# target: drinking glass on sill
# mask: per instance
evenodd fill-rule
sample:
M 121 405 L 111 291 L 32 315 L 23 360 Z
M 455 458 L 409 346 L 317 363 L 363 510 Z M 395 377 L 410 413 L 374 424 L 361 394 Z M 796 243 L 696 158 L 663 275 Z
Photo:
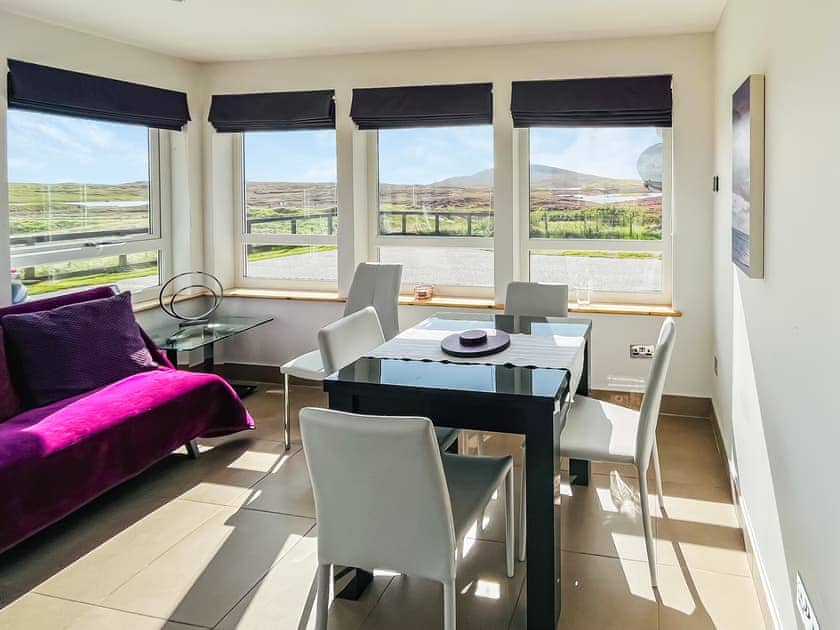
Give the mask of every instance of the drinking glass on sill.
M 591 280 L 587 279 L 578 281 L 576 291 L 577 304 L 580 306 L 587 306 L 591 304 L 592 285 Z

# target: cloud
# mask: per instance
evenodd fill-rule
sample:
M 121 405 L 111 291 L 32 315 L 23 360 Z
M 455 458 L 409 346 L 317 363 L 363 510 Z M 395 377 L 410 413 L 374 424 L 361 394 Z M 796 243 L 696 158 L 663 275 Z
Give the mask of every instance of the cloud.
M 92 183 L 119 183 L 145 179 L 148 175 L 148 130 L 140 127 L 14 110 L 9 110 L 8 119 L 9 180 L 15 182 L 31 182 L 54 183 L 65 181 Z
M 611 128 L 585 128 L 563 129 L 535 128 L 530 131 L 531 162 L 591 174 L 619 178 L 639 178 L 636 168 L 637 159 L 643 150 L 660 141 L 655 130 L 645 128 L 639 129 Z

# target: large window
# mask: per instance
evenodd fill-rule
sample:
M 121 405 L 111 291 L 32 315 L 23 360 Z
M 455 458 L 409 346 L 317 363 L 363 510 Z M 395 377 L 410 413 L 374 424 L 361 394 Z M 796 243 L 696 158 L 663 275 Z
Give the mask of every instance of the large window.
M 529 152 L 527 217 L 522 232 L 525 240 L 523 265 L 532 281 L 569 283 L 571 300 L 579 300 L 670 303 L 670 129 L 646 128 L 552 128 L 534 127 L 528 138 Z
M 116 284 L 122 289 L 149 294 L 160 284 L 166 261 L 165 233 L 160 191 L 160 132 L 145 127 L 73 118 L 11 109 L 8 113 L 8 156 L 11 260 L 32 298 L 93 285 Z
M 242 231 L 239 280 L 247 286 L 321 287 L 335 289 L 337 273 L 336 238 L 338 223 L 336 196 L 336 143 L 334 130 L 303 130 L 297 131 L 247 132 L 242 134 Z
M 373 222 L 373 257 L 383 262 L 398 262 L 404 265 L 403 280 L 406 290 L 417 284 L 433 284 L 440 295 L 449 292 L 464 294 L 473 291 L 490 294 L 493 284 L 493 204 L 493 135 L 491 125 L 378 130 L 378 195 Z

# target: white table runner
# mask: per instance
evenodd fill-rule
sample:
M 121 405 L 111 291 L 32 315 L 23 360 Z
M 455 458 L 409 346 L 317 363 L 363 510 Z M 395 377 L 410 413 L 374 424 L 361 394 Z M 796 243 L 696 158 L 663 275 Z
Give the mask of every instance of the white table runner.
M 440 346 L 441 341 L 446 337 L 456 332 L 463 332 L 462 329 L 446 330 L 415 327 L 407 330 L 367 354 L 368 358 L 416 360 L 440 362 L 493 365 L 511 365 L 521 367 L 563 369 L 569 370 L 571 376 L 570 393 L 575 393 L 583 371 L 585 339 L 581 337 L 572 337 L 553 335 L 510 334 L 510 347 L 500 352 L 486 356 L 473 358 L 452 356 L 443 352 Z

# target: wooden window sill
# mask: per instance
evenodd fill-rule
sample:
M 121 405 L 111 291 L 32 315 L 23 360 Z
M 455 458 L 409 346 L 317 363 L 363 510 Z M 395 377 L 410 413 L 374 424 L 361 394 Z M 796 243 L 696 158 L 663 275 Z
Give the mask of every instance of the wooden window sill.
M 160 308 L 159 298 L 147 300 L 132 303 L 134 313 L 143 312 Z M 205 291 L 190 295 L 183 295 L 176 298 L 175 303 L 179 303 L 202 297 L 208 295 Z
M 234 288 L 225 291 L 225 297 L 238 298 L 333 302 L 345 302 L 346 298 L 340 296 L 334 292 L 290 290 Z M 569 306 L 569 314 L 597 314 L 642 316 L 679 317 L 683 314 L 680 311 L 669 306 L 659 305 L 605 304 L 593 304 L 582 307 L 572 302 Z M 427 300 L 415 300 L 413 296 L 401 295 L 398 302 L 402 306 L 421 306 L 443 308 L 488 309 L 503 310 L 504 304 L 495 304 L 491 298 L 466 298 L 450 296 L 437 296 Z

